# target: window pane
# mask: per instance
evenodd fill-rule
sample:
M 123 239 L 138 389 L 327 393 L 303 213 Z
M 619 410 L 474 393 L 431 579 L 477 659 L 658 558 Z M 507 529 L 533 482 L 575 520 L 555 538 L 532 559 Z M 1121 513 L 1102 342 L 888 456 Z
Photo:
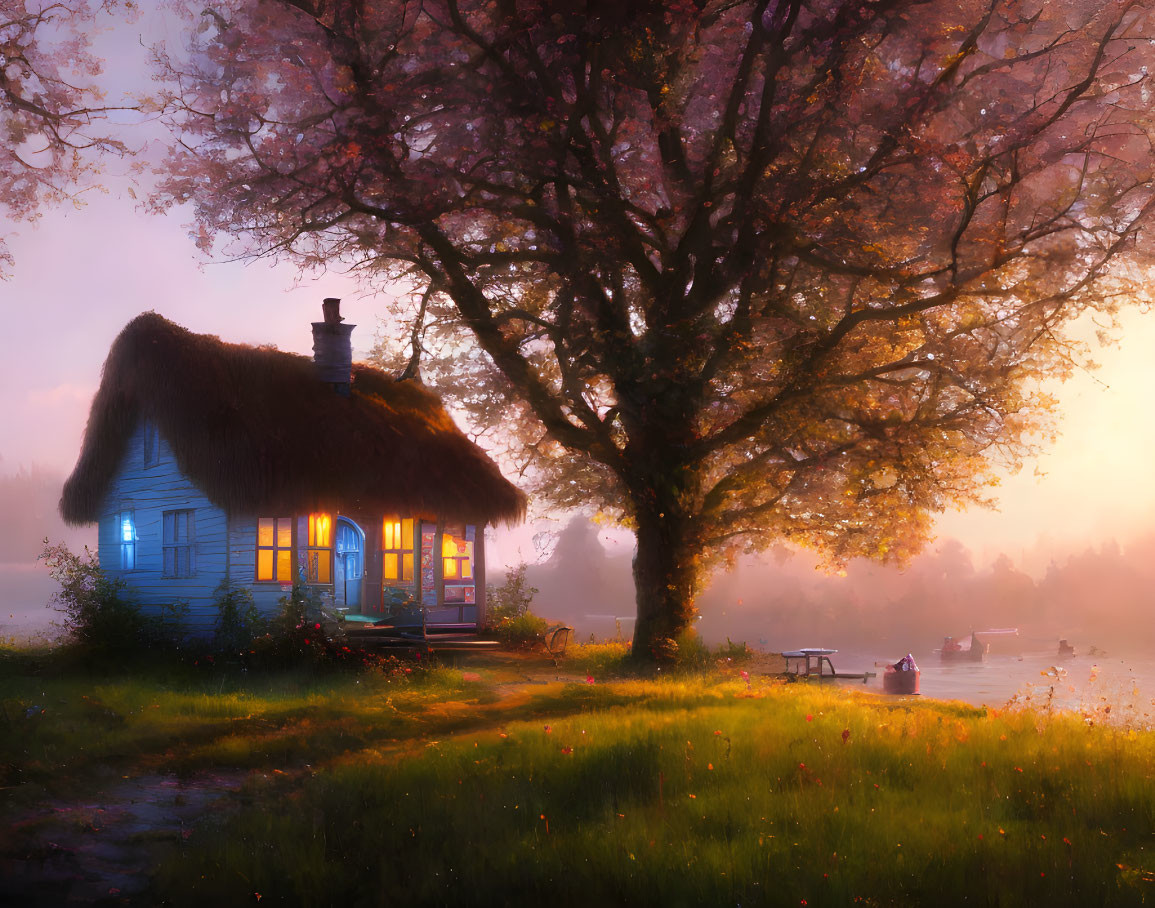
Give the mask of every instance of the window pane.
M 162 539 L 165 544 L 171 544 L 174 540 L 174 512 L 165 512 L 162 516 Z
M 473 574 L 471 561 L 468 559 L 461 559 L 461 576 L 464 578 L 472 578 Z
M 316 553 L 318 557 L 317 562 L 317 582 L 325 584 L 332 582 L 331 563 L 331 553 L 327 551 L 320 551 Z
M 400 548 L 412 551 L 414 544 L 414 523 L 413 519 L 405 519 L 401 521 L 401 534 L 402 536 Z
M 274 554 L 272 550 L 263 549 L 258 551 L 256 580 L 274 580 L 273 567 L 273 558 Z
M 122 512 L 121 519 L 121 538 L 123 542 L 130 542 L 134 541 L 136 537 L 133 512 Z
M 277 557 L 277 568 L 276 579 L 284 583 L 291 582 L 292 578 L 292 554 L 290 550 L 286 550 L 278 549 L 276 553 Z
M 258 522 L 258 546 L 270 547 L 274 545 L 274 526 L 275 522 L 273 518 L 260 518 Z
M 395 580 L 399 579 L 398 572 L 398 556 L 394 553 L 385 553 L 383 556 L 383 580 Z
M 122 554 L 122 562 L 121 567 L 125 570 L 133 570 L 135 567 L 135 545 L 132 543 L 124 543 L 121 548 Z
M 331 517 L 327 514 L 315 514 L 310 516 L 309 525 L 309 545 L 319 547 L 331 547 Z
M 291 548 L 292 544 L 292 522 L 291 518 L 279 518 L 276 520 L 277 532 L 277 546 L 281 548 Z
M 453 558 L 443 558 L 443 574 L 444 578 L 449 579 L 457 578 L 457 561 Z
M 410 582 L 413 580 L 413 556 L 411 552 L 402 555 L 402 580 Z

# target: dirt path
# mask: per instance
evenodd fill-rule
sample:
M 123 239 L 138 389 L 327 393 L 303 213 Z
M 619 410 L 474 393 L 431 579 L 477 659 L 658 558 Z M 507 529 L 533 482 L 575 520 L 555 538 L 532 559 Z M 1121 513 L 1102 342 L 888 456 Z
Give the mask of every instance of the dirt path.
M 23 809 L 0 810 L 6 821 L 0 825 L 0 905 L 40 907 L 138 905 L 149 884 L 151 870 L 165 852 L 181 848 L 195 826 L 209 816 L 218 819 L 243 802 L 245 783 L 290 785 L 312 772 L 309 768 L 267 769 L 214 769 L 180 775 L 122 767 L 122 776 L 96 783 L 82 798 L 49 797 Z M 430 723 L 417 740 L 474 732 L 532 716 L 534 696 L 560 684 L 585 680 L 529 665 L 486 685 L 497 697 L 485 702 L 446 702 L 422 715 Z M 419 750 L 411 740 L 388 747 L 400 758 Z M 469 668 L 462 672 L 467 682 L 475 679 Z
M 179 847 L 206 812 L 240 789 L 249 773 L 237 771 L 199 772 L 184 778 L 158 773 L 126 778 L 100 787 L 82 800 L 49 800 L 35 806 L 0 833 L 0 903 L 27 906 L 116 905 L 126 903 L 146 889 L 149 869 L 162 849 Z

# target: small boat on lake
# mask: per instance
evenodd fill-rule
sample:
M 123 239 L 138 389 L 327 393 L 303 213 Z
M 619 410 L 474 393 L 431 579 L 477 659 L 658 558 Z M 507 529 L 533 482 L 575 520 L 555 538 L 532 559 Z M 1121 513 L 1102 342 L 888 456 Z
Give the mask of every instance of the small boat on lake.
M 938 652 L 942 661 L 982 661 L 987 651 L 987 645 L 980 640 L 973 631 L 965 646 L 950 636 L 946 637 L 941 648 Z

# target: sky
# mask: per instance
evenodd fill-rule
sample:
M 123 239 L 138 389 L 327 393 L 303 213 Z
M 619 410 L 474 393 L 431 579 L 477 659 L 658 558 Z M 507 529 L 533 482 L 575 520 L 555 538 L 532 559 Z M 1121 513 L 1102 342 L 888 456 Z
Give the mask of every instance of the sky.
M 177 210 L 160 217 L 140 210 L 146 189 L 122 174 L 126 165 L 112 162 L 105 192 L 87 192 L 85 205 L 46 211 L 35 224 L 0 223 L 16 261 L 11 278 L 0 283 L 0 475 L 35 467 L 67 475 L 75 463 L 89 406 L 110 344 L 126 323 L 140 312 L 152 310 L 196 332 L 215 334 L 228 341 L 267 344 L 298 353 L 311 353 L 310 321 L 319 320 L 322 297 L 344 297 L 343 314 L 354 325 L 354 356 L 361 357 L 372 347 L 384 299 L 361 293 L 352 277 L 336 272 L 300 275 L 293 266 L 205 260 L 188 236 L 189 211 Z M 1118 346 L 1095 352 L 1103 366 L 1054 389 L 1060 401 L 1060 438 L 1046 453 L 996 489 L 1000 510 L 946 514 L 937 522 L 939 536 L 958 538 L 983 561 L 1003 551 L 1028 566 L 1053 548 L 1068 551 L 1113 537 L 1122 543 L 1155 525 L 1155 484 L 1151 476 L 1155 433 L 1149 396 L 1155 382 L 1155 315 L 1125 312 Z M 108 57 L 107 75 L 112 99 L 120 91 L 148 91 L 143 45 L 176 36 L 165 16 L 147 8 L 135 24 L 97 37 L 97 50 Z M 534 556 L 526 533 L 497 544 L 497 561 Z

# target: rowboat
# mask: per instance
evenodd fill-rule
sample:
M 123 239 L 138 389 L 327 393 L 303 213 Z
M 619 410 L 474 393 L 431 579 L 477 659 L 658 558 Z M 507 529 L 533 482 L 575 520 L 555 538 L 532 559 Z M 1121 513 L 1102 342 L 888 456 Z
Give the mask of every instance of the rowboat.
M 920 671 L 912 656 L 908 655 L 896 663 L 886 665 L 882 678 L 884 692 L 892 694 L 907 695 L 915 695 L 919 693 L 919 687 Z
M 988 645 L 984 643 L 972 632 L 966 646 L 958 642 L 952 637 L 946 637 L 941 648 L 937 651 L 943 661 L 982 661 L 987 651 Z

